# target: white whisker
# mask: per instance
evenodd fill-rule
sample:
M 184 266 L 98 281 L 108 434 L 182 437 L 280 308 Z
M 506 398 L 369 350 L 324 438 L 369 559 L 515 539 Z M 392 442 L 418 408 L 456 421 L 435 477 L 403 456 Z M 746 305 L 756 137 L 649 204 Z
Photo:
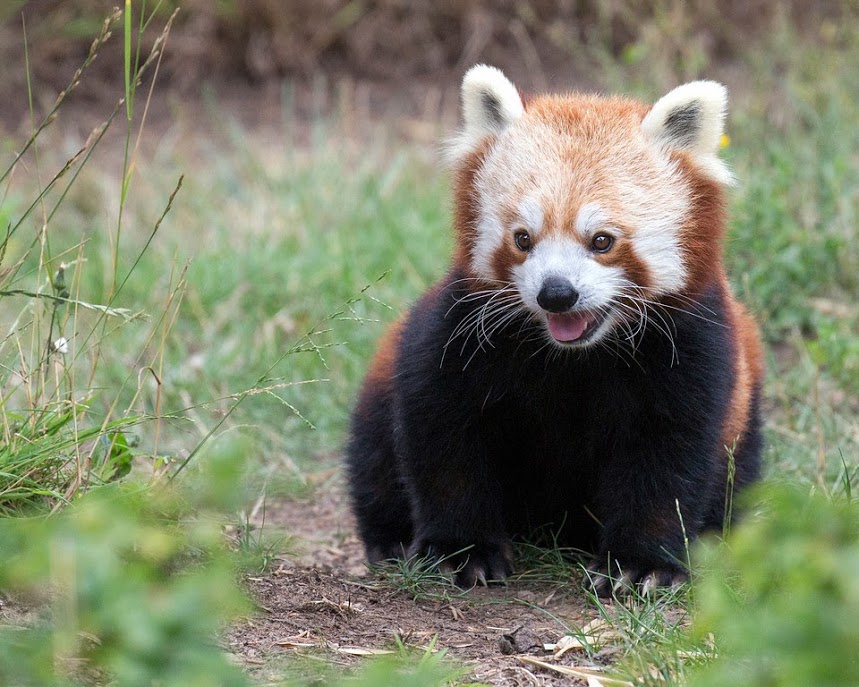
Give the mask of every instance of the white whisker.
M 473 340 L 474 349 L 466 361 L 463 370 L 472 361 L 477 354 L 495 346 L 492 339 L 497 333 L 504 330 L 508 325 L 527 313 L 517 289 L 510 282 L 473 278 L 464 278 L 452 282 L 449 286 L 463 282 L 474 282 L 482 284 L 498 284 L 496 288 L 484 288 L 466 292 L 454 298 L 454 302 L 446 312 L 445 317 L 450 316 L 458 307 L 467 309 L 455 325 L 443 347 L 442 365 L 450 345 L 457 339 L 461 339 L 460 357 L 464 356 L 469 344 Z M 527 322 L 526 316 L 520 328 L 520 333 Z

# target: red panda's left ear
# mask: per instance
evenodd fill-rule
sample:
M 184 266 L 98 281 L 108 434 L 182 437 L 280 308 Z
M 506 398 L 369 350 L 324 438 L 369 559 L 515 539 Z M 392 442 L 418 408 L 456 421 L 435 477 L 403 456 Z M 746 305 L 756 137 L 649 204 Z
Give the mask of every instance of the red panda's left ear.
M 725 163 L 717 157 L 724 130 L 724 121 L 727 109 L 727 89 L 715 81 L 695 81 L 675 88 L 656 102 L 642 122 L 642 129 L 651 139 L 668 148 L 689 151 L 703 173 L 720 182 L 728 185 L 734 182 L 734 177 Z
M 449 157 L 455 160 L 476 149 L 487 136 L 496 135 L 501 132 L 522 116 L 524 108 L 521 98 L 516 88 L 499 69 L 486 65 L 475 65 L 465 75 L 461 89 L 463 127 L 458 135 L 451 143 Z

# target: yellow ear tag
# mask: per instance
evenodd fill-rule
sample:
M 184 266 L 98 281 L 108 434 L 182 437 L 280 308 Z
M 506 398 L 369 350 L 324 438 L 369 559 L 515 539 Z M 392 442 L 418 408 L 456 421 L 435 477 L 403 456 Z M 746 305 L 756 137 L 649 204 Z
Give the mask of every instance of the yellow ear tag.
M 727 148 L 730 144 L 730 137 L 726 134 L 722 134 L 720 140 L 720 148 L 722 149 Z

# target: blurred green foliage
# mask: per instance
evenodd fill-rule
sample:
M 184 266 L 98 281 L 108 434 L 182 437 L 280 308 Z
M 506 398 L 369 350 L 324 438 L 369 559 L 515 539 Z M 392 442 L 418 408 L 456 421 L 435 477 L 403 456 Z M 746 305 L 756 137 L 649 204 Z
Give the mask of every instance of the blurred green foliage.
M 696 584 L 694 626 L 700 640 L 712 634 L 716 644 L 717 659 L 690 679 L 688 687 L 810 687 L 843 687 L 859 684 L 859 501 L 850 498 L 849 487 L 836 497 L 790 484 L 772 484 L 758 490 L 755 501 L 762 503 L 763 513 L 739 525 L 725 543 L 712 545 L 702 555 L 703 574 Z
M 228 551 L 222 529 L 224 514 L 246 498 L 242 486 L 247 446 L 230 439 L 218 442 L 186 476 L 152 486 L 136 484 L 111 484 L 91 490 L 54 517 L 0 519 L 0 548 L 4 557 L 0 572 L 0 588 L 22 616 L 15 624 L 0 624 L 0 685 L 15 687 L 62 687 L 114 684 L 126 687 L 249 687 L 251 680 L 218 645 L 218 636 L 227 622 L 252 610 L 237 580 L 247 552 Z M 353 675 L 332 674 L 319 665 L 308 678 L 271 683 L 366 687 L 432 686 L 446 684 L 464 673 L 444 658 L 445 652 L 416 654 L 402 646 L 394 657 L 372 663 Z
M 851 390 L 859 389 L 859 317 L 859 313 L 848 312 L 839 317 L 820 317 L 816 325 L 816 338 L 808 343 L 810 353 L 816 364 L 823 368 L 827 368 L 839 382 L 844 389 Z
M 824 0 L 749 0 L 745 2 L 600 0 L 511 2 L 503 0 L 470 0 L 466 2 L 408 2 L 397 0 L 136 0 L 132 5 L 152 18 L 153 26 L 162 26 L 175 7 L 181 7 L 166 64 L 170 73 L 185 85 L 219 75 L 240 73 L 255 79 L 311 76 L 334 72 L 375 79 L 424 77 L 461 69 L 466 62 L 484 61 L 544 79 L 561 65 L 593 84 L 625 74 L 627 82 L 641 75 L 660 85 L 699 77 L 713 61 L 742 58 L 751 46 L 767 43 L 773 34 L 789 28 L 813 40 L 822 35 L 836 39 L 855 16 L 855 3 Z M 35 73 L 49 81 L 51 67 L 81 52 L 111 6 L 100 0 L 41 0 L 5 14 L 8 24 L 19 23 L 23 13 L 33 41 L 48 40 L 52 49 L 34 57 Z
M 220 498 L 235 488 L 243 464 L 237 461 L 232 470 L 210 474 L 199 488 L 186 489 L 184 484 L 162 484 L 153 488 L 140 485 L 109 485 L 92 490 L 55 517 L 0 519 L 0 548 L 4 553 L 0 587 L 20 604 L 33 603 L 32 617 L 17 626 L 0 626 L 0 684 L 22 686 L 103 684 L 176 686 L 247 685 L 247 679 L 216 645 L 216 637 L 224 622 L 249 609 L 236 580 L 235 560 L 226 550 L 219 519 L 210 515 L 227 504 Z
M 855 165 L 859 142 L 859 117 L 854 103 L 859 96 L 859 38 L 850 52 L 836 51 L 820 54 L 812 46 L 798 46 L 802 67 L 779 79 L 778 90 L 737 110 L 731 123 L 732 145 L 728 152 L 740 180 L 731 212 L 732 233 L 729 248 L 733 276 L 757 310 L 772 341 L 783 337 L 795 328 L 810 334 L 821 317 L 810 298 L 817 296 L 840 300 L 859 291 L 859 251 L 856 244 L 856 219 L 859 208 L 859 166 Z M 761 77 L 761 85 L 776 88 L 770 77 Z

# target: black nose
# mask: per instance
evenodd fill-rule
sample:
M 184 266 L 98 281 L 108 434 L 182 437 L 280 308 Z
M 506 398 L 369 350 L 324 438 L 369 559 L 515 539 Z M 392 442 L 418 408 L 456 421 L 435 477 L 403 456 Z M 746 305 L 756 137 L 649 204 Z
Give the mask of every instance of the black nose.
M 556 313 L 565 312 L 574 306 L 579 297 L 579 293 L 567 279 L 560 277 L 549 277 L 544 280 L 540 291 L 537 296 L 537 303 L 545 310 Z

